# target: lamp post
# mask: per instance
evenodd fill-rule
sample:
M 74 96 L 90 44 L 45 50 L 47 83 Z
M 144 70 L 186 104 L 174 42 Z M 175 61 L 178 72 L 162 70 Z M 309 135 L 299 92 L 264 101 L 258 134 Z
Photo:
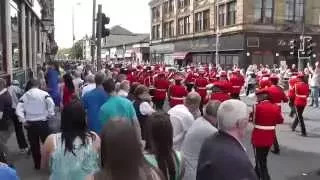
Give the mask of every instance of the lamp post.
M 74 46 L 75 36 L 75 19 L 74 10 L 75 6 L 80 6 L 81 4 L 82 3 L 78 2 L 72 6 L 72 37 L 73 41 L 71 42 L 73 42 L 73 46 Z

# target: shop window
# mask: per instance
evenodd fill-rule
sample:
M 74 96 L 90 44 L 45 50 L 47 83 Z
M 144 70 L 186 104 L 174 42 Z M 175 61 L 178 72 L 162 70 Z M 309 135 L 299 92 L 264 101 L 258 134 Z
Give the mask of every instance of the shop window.
M 21 57 L 21 47 L 20 42 L 21 38 L 20 19 L 20 15 L 19 6 L 15 1 L 11 0 L 10 1 L 10 12 L 11 22 L 12 40 L 12 67 L 14 68 L 18 68 L 22 66 Z
M 4 70 L 5 72 L 4 65 L 4 46 L 3 42 L 4 42 L 3 36 L 2 32 L 3 34 L 3 28 L 0 28 L 0 72 L 1 74 Z M 3 17 L 3 11 L 4 13 L 3 9 L 4 5 L 3 4 L 4 1 L 2 1 L 0 0 L 0 27 L 4 27 L 2 19 Z

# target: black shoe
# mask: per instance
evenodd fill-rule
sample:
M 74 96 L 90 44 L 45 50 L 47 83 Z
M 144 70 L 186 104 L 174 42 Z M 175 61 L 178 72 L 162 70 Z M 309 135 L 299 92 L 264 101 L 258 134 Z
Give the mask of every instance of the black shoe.
M 280 155 L 280 150 L 272 150 L 271 152 L 274 154 L 279 155 Z
M 306 137 L 307 137 L 307 134 L 306 133 L 302 133 L 301 136 Z

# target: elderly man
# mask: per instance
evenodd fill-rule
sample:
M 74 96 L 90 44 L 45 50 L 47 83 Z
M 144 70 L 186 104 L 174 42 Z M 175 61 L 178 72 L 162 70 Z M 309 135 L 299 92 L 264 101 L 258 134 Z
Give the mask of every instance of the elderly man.
M 87 119 L 88 127 L 89 129 L 99 134 L 102 128 L 102 125 L 99 120 L 99 112 L 102 105 L 107 101 L 108 95 L 104 90 L 102 85 L 106 77 L 104 73 L 98 72 L 95 76 L 95 84 L 96 88 L 93 90 L 85 94 L 84 95 L 81 100 L 83 105 L 87 112 L 88 120 Z
M 199 112 L 199 108 L 201 101 L 201 97 L 198 93 L 194 92 L 190 92 L 185 99 L 184 104 L 178 105 L 175 106 L 168 111 L 173 128 L 173 148 L 178 151 L 179 151 L 182 145 L 186 135 L 189 129 L 192 125 L 194 121 L 195 118 L 193 114 L 197 114 Z
M 186 169 L 185 174 L 183 180 L 195 180 L 196 178 L 196 174 L 198 159 L 200 151 L 201 146 L 205 140 L 206 139 L 218 131 L 216 127 L 217 123 L 217 112 L 220 105 L 220 101 L 211 101 L 205 106 L 204 111 L 204 116 L 199 118 L 194 122 L 189 130 L 186 135 L 186 137 L 181 149 L 183 153 L 185 160 Z
M 89 74 L 86 78 L 86 82 L 88 82 L 83 86 L 81 94 L 82 97 L 87 93 L 91 91 L 96 88 L 95 77 L 93 74 Z
M 198 163 L 197 172 L 197 180 L 210 180 L 214 179 L 225 180 L 257 180 L 255 171 L 248 157 L 246 150 L 241 142 L 245 136 L 245 134 L 249 119 L 248 109 L 246 104 L 238 100 L 229 100 L 222 103 L 219 108 L 217 113 L 218 121 L 218 126 L 220 130 L 218 133 L 208 138 L 202 146 Z
M 34 163 L 34 169 L 40 169 L 41 162 L 40 143 L 40 138 L 43 144 L 47 136 L 51 133 L 48 122 L 48 118 L 54 116 L 54 109 L 55 105 L 52 99 L 48 93 L 44 91 L 39 89 L 39 80 L 31 79 L 32 88 L 28 91 L 21 97 L 16 109 L 16 113 L 20 121 L 26 126 L 27 130 L 28 139 L 30 143 L 30 146 Z

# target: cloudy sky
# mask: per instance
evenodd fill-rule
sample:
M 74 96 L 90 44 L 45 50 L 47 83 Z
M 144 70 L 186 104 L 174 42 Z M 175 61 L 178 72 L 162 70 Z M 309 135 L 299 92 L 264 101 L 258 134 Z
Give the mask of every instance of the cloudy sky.
M 74 6 L 75 22 L 75 34 L 76 40 L 80 39 L 87 34 L 91 36 L 92 30 L 92 0 L 55 0 L 55 12 L 56 40 L 60 48 L 72 47 L 72 9 Z M 148 3 L 151 0 L 97 0 L 97 4 L 102 4 L 103 11 L 106 15 L 110 17 L 110 27 L 116 25 L 120 25 L 125 28 L 133 32 L 138 33 L 150 33 L 150 16 Z

